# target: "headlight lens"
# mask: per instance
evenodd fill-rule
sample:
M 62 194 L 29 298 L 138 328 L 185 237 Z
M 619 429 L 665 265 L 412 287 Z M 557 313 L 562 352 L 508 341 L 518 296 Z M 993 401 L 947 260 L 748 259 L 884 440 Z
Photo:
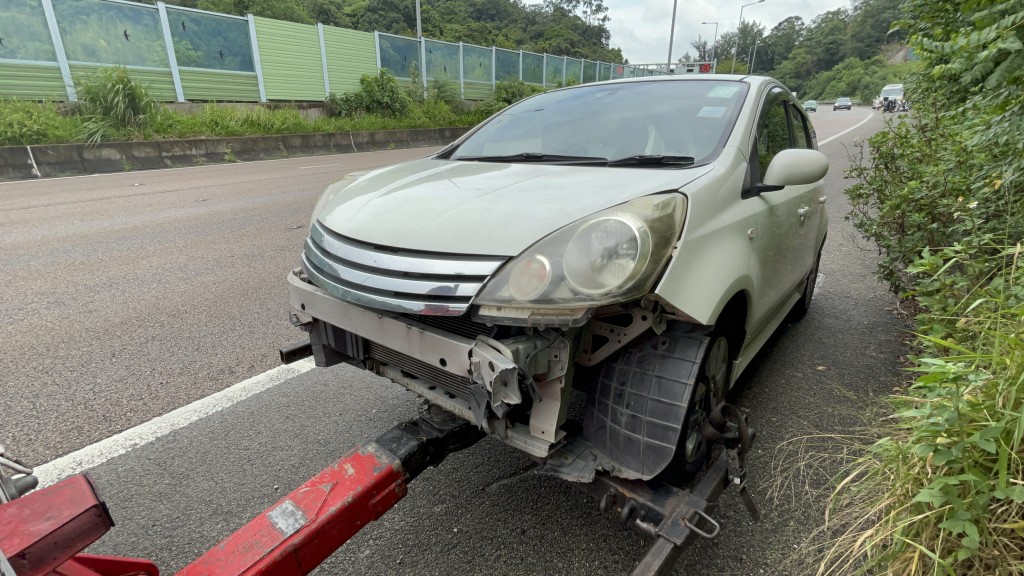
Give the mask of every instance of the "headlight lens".
M 551 277 L 551 265 L 547 258 L 539 255 L 534 255 L 526 258 L 517 260 L 510 271 L 509 286 L 509 292 L 516 300 L 529 301 L 540 295 L 548 287 Z
M 650 255 L 651 241 L 647 227 L 629 215 L 600 218 L 584 224 L 573 237 L 565 251 L 564 269 L 567 281 L 578 293 L 595 295 L 607 293 L 632 280 L 638 272 L 644 270 Z
M 571 317 L 577 319 L 590 308 L 635 299 L 647 293 L 664 267 L 680 234 L 685 211 L 686 198 L 676 192 L 640 198 L 581 220 L 551 234 L 505 265 L 484 287 L 476 301 L 478 319 L 530 324 L 564 323 L 566 311 L 573 311 Z

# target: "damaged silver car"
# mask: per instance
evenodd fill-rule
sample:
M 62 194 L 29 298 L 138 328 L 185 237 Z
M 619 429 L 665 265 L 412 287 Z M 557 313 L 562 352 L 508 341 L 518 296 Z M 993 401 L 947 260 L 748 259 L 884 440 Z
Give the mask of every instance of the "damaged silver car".
M 811 302 L 827 225 L 823 181 L 829 162 L 817 149 L 814 129 L 802 107 L 785 87 L 770 78 L 697 75 L 604 82 L 550 91 L 512 105 L 438 153 L 422 159 L 348 177 L 328 188 L 316 205 L 299 267 L 288 276 L 292 306 L 312 318 L 305 323 L 318 367 L 348 362 L 387 378 L 538 459 L 557 463 L 563 477 L 588 482 L 597 470 L 632 479 L 687 482 L 708 460 L 709 445 L 701 425 L 780 323 L 805 313 Z

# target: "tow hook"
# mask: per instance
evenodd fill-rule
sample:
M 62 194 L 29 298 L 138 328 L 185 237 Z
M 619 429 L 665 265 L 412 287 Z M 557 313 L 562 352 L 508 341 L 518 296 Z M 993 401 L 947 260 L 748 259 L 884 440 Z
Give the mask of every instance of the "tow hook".
M 758 522 L 760 513 L 747 487 L 744 457 L 749 450 L 755 436 L 754 431 L 747 425 L 746 416 L 733 406 L 724 403 L 715 409 L 706 422 L 702 433 L 710 442 L 722 445 L 722 449 L 693 489 L 685 490 L 662 482 L 626 480 L 605 474 L 596 475 L 592 483 L 579 485 L 598 498 L 602 512 L 617 512 L 623 523 L 656 538 L 651 548 L 633 572 L 633 576 L 651 576 L 668 574 L 695 536 L 707 539 L 715 538 L 720 533 L 720 526 L 709 513 L 724 490 L 730 486 L 737 488 L 752 519 Z

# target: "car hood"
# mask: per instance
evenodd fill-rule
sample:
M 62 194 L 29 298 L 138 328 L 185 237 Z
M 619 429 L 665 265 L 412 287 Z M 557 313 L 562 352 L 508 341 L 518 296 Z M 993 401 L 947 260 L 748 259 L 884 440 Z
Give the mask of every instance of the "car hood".
M 432 252 L 482 255 L 515 256 L 543 237 L 575 221 L 599 211 L 649 194 L 678 189 L 711 170 L 711 165 L 684 169 L 664 168 L 628 168 L 458 161 L 423 159 L 372 172 L 354 181 L 347 179 L 328 188 L 314 217 L 332 231 L 352 239 L 376 245 Z

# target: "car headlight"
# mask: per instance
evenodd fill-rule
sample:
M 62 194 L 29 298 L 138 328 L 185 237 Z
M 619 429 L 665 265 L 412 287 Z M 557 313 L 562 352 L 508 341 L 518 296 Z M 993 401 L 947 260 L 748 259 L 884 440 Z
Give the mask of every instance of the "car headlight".
M 681 231 L 686 201 L 681 194 L 672 193 L 643 197 L 587 217 L 549 235 L 503 266 L 485 286 L 475 302 L 477 320 L 527 325 L 578 324 L 583 322 L 589 310 L 601 306 L 639 298 L 650 290 L 668 259 Z

